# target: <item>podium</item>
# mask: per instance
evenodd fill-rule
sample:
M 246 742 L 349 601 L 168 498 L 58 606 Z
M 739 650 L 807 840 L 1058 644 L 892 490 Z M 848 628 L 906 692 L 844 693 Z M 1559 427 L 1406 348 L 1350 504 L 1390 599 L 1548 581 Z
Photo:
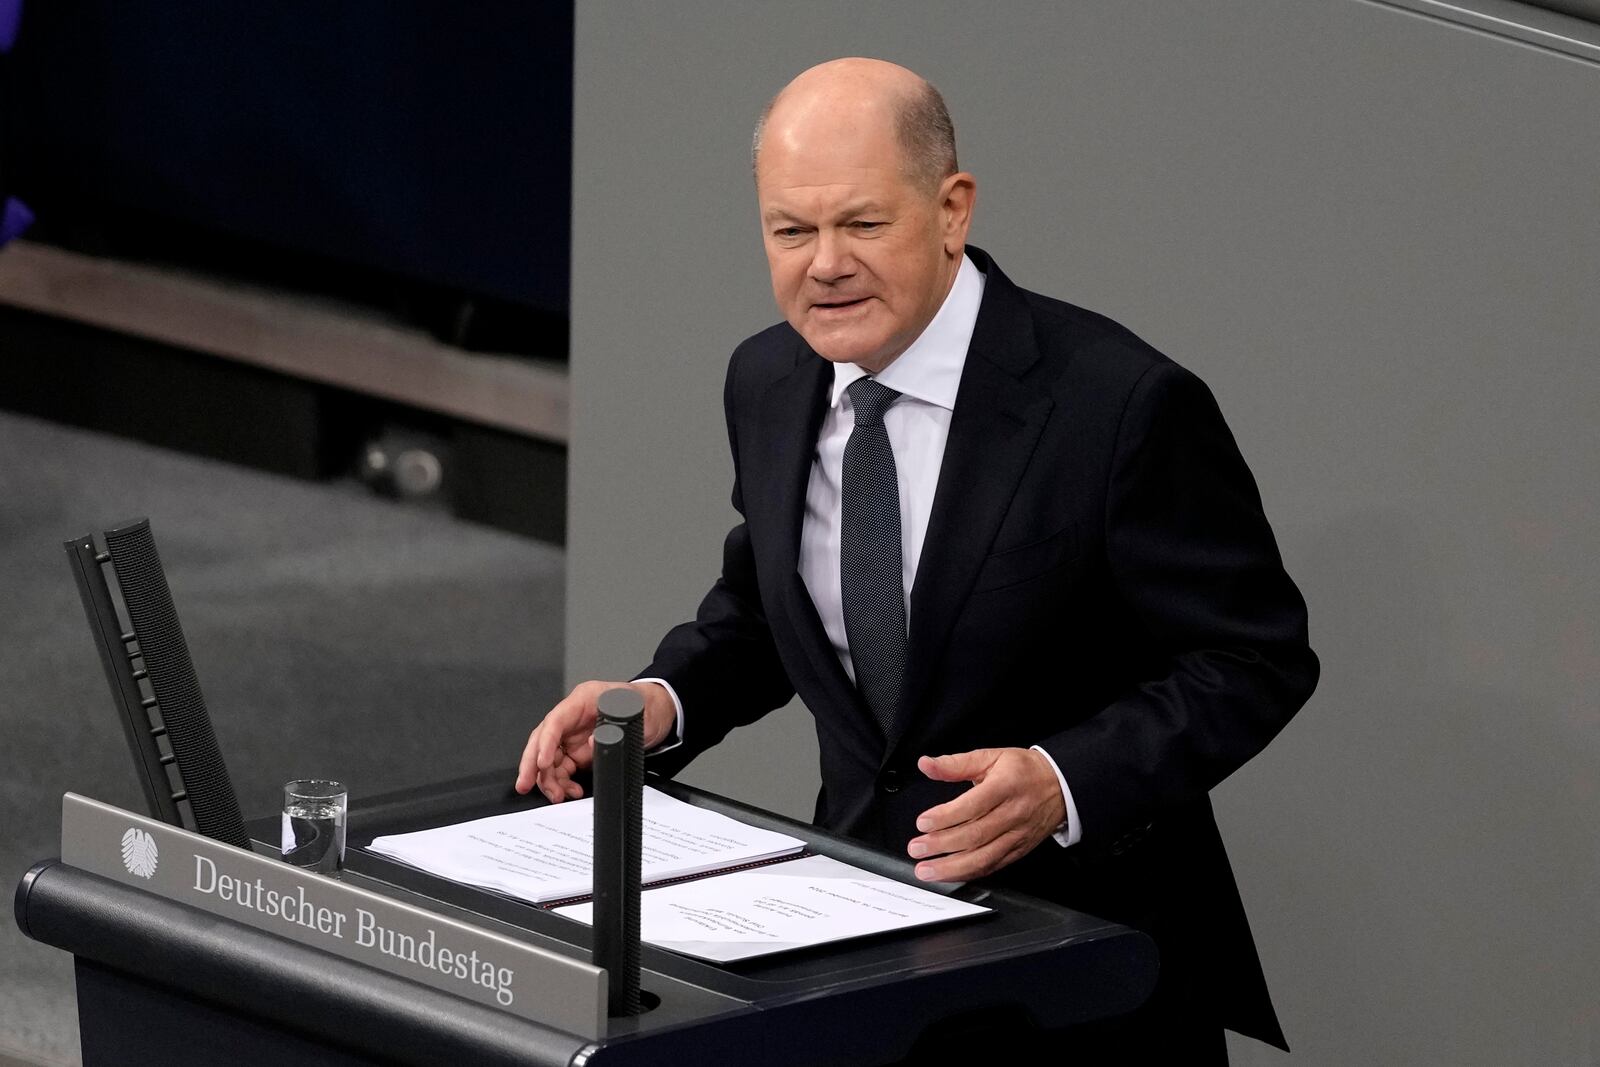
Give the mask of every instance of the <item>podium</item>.
M 518 1014 L 296 940 L 274 927 L 190 905 L 125 879 L 55 859 L 29 869 L 15 892 L 16 920 L 26 935 L 74 954 L 84 1063 L 253 1064 L 444 1064 L 611 1065 L 700 1063 L 810 1066 L 892 1064 L 982 1032 L 1003 1039 L 1033 1027 L 1058 1029 L 1123 1014 L 1140 1005 L 1154 986 L 1158 965 L 1155 947 L 1143 933 L 1016 893 L 966 885 L 954 893 L 993 909 L 982 917 L 717 966 L 644 944 L 642 985 L 652 1009 L 633 1017 L 586 1016 L 576 1001 L 595 988 L 590 928 L 533 905 L 433 876 L 363 850 L 372 838 L 537 806 L 543 798 L 516 796 L 504 770 L 352 803 L 346 871 L 329 890 L 351 891 L 432 917 L 460 935 L 493 938 L 536 961 L 537 982 L 518 986 Z M 902 881 L 912 881 L 911 864 L 809 826 L 677 783 L 652 779 L 650 784 L 686 802 L 803 839 L 810 850 Z M 248 824 L 256 853 L 276 857 L 277 817 Z M 139 817 L 80 801 L 117 817 Z

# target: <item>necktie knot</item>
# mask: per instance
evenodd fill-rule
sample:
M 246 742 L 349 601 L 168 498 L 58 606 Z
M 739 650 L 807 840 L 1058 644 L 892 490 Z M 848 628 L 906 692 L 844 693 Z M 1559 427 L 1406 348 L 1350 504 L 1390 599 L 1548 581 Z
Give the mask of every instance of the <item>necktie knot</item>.
M 845 388 L 852 402 L 855 426 L 873 426 L 882 424 L 884 412 L 902 394 L 869 377 L 862 377 Z

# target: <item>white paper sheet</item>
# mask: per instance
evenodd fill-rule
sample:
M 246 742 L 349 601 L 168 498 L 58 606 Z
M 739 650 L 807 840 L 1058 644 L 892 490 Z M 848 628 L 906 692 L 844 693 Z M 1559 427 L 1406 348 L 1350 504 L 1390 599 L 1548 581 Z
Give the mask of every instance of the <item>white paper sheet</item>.
M 929 924 L 984 913 L 989 909 L 883 877 L 824 856 L 807 856 L 761 867 L 647 890 L 641 897 L 641 931 L 644 941 L 703 959 L 726 962 L 887 931 Z M 559 914 L 592 924 L 593 903 L 581 903 L 553 909 Z
M 376 838 L 370 850 L 452 880 L 491 889 L 535 903 L 585 895 L 592 891 L 593 833 L 593 800 L 584 799 L 410 833 Z M 687 804 L 648 786 L 644 791 L 643 881 L 647 883 L 801 851 L 804 842 L 794 837 L 751 826 L 706 809 Z

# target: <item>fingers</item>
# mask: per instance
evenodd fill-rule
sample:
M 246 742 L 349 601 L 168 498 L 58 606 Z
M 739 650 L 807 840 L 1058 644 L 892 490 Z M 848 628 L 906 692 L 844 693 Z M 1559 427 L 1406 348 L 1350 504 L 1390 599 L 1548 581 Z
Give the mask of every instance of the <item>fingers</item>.
M 551 721 L 557 714 L 554 708 L 542 723 L 531 732 L 519 763 L 515 787 L 519 793 L 527 793 L 541 777 L 557 769 L 562 759 L 567 758 L 558 730 L 559 724 Z
M 907 854 L 920 861 L 915 872 L 923 880 L 956 881 L 984 876 L 1021 857 L 1042 841 L 1065 814 L 1054 774 L 1035 753 L 1021 749 L 982 750 L 934 760 L 926 757 L 918 763 L 944 764 L 944 770 L 959 762 L 966 770 L 981 766 L 973 787 L 953 800 L 926 810 L 916 821 L 921 834 L 907 843 Z
M 991 874 L 1026 854 L 1033 846 L 1020 831 L 1007 831 L 975 849 L 955 853 L 917 864 L 915 874 L 919 880 L 938 882 L 966 882 Z
M 519 761 L 518 772 L 514 788 L 519 794 L 526 794 L 534 786 L 537 772 L 537 751 L 540 729 L 536 727 L 531 733 Z
M 582 795 L 582 789 L 571 780 L 572 774 L 592 762 L 592 733 L 598 714 L 596 703 L 598 696 L 614 683 L 592 682 L 582 683 L 553 708 L 531 732 L 519 762 L 515 786 L 517 792 L 525 794 L 537 786 L 552 803 Z
M 599 694 L 606 688 L 603 684 L 590 682 L 579 686 L 566 698 L 555 706 L 535 730 L 533 736 L 539 739 L 535 748 L 535 764 L 540 770 L 554 767 L 562 750 L 570 750 L 593 730 L 598 714 L 596 702 Z
M 908 842 L 907 851 L 911 858 L 928 861 L 917 864 L 916 873 L 920 879 L 939 881 L 963 881 L 989 874 L 1029 851 L 1047 836 L 1047 828 L 1040 824 L 1031 805 L 1020 796 L 1007 796 L 1001 803 L 979 818 L 947 829 L 919 836 Z
M 971 751 L 935 757 L 925 756 L 918 758 L 918 768 L 926 777 L 941 781 L 978 781 L 993 763 L 1002 749 L 980 749 Z
M 976 818 L 915 837 L 907 844 L 907 852 L 914 860 L 981 847 L 1017 824 L 1015 814 L 1002 804 L 996 804 Z
M 928 809 L 917 817 L 916 828 L 925 833 L 942 830 L 968 823 L 984 816 L 1005 800 L 1007 794 L 1003 782 L 985 781 L 977 784 L 952 800 Z
M 539 772 L 536 781 L 541 793 L 552 803 L 559 803 L 568 799 L 577 799 L 583 795 L 582 787 L 571 778 L 577 769 L 577 764 L 570 756 L 564 756 L 552 767 Z
M 1003 793 L 993 788 L 985 788 L 988 775 L 997 762 L 1003 750 L 987 749 L 936 757 L 922 756 L 917 767 L 929 778 L 942 781 L 974 781 L 975 786 L 950 802 L 928 809 L 917 819 L 917 828 L 924 832 L 937 830 L 967 822 L 983 815 L 1003 799 Z
M 563 775 L 570 775 L 571 771 L 565 768 L 566 761 L 552 768 L 542 768 L 538 767 L 537 754 L 540 743 L 540 728 L 536 728 L 530 735 L 519 763 L 515 787 L 517 793 L 526 794 L 536 786 L 549 798 L 551 791 L 550 784 L 560 781 Z

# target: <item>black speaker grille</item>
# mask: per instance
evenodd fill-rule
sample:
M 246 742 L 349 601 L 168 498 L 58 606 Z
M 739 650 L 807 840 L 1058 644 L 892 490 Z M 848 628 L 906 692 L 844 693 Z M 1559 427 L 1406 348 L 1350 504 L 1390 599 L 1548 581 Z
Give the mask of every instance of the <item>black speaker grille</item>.
M 200 833 L 243 848 L 250 847 L 240 808 L 212 729 L 209 716 L 148 522 L 144 521 L 106 533 L 106 543 L 128 617 L 166 730 L 177 770 Z

